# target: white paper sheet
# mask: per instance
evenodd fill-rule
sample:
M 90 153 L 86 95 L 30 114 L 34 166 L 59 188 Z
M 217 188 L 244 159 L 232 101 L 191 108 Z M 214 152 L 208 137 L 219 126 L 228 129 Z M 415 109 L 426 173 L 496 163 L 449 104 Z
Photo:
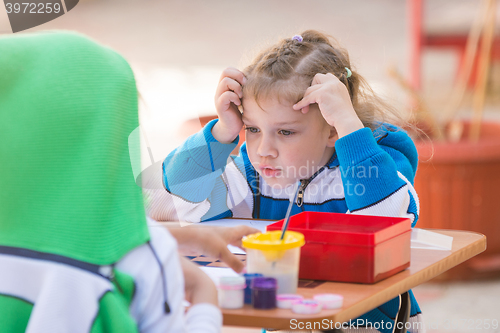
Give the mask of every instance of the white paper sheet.
M 240 276 L 233 269 L 225 267 L 210 267 L 202 266 L 204 267 L 200 267 L 212 280 L 218 286 L 220 277 L 233 276 Z
M 229 245 L 227 246 L 231 253 L 236 254 L 246 254 L 246 252 L 244 250 L 237 247 L 235 246 Z
M 197 223 L 193 223 L 181 222 L 181 226 L 188 226 L 186 225 L 194 226 L 198 225 L 203 226 L 221 226 L 232 227 L 240 225 L 244 225 L 252 227 L 258 229 L 262 232 L 265 232 L 266 226 L 277 221 L 265 220 L 239 219 L 220 219 L 218 220 L 208 221 Z
M 453 237 L 434 232 L 427 230 L 417 228 L 413 228 L 411 235 L 411 248 L 426 249 L 438 250 L 451 251 L 453 241 Z

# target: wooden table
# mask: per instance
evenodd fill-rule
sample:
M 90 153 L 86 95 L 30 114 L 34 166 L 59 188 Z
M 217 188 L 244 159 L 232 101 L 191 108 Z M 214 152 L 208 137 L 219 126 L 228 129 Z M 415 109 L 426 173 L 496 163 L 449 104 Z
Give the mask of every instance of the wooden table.
M 249 305 L 245 305 L 244 308 L 235 310 L 223 309 L 223 325 L 266 328 L 289 329 L 292 318 L 295 324 L 301 322 L 320 323 L 325 319 L 334 324 L 349 321 L 368 311 L 417 286 L 482 252 L 486 249 L 486 236 L 473 232 L 450 230 L 436 230 L 431 231 L 454 237 L 452 251 L 411 249 L 411 264 L 409 268 L 393 276 L 374 284 L 362 284 L 327 282 L 323 283 L 312 289 L 308 288 L 299 288 L 297 293 L 302 295 L 306 298 L 312 298 L 315 294 L 324 293 L 336 293 L 344 296 L 344 308 L 333 310 L 322 310 L 318 315 L 298 315 L 287 309 L 259 310 L 253 308 Z

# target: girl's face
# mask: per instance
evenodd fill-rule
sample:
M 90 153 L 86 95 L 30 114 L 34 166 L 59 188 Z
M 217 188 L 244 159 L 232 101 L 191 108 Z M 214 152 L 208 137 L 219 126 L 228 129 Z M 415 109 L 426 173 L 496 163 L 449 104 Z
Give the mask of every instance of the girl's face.
M 334 146 L 337 136 L 332 127 L 328 125 L 322 116 L 316 104 L 310 106 L 309 112 L 305 114 L 292 109 L 292 104 L 285 105 L 274 99 L 266 99 L 257 104 L 256 100 L 244 98 L 243 103 L 243 120 L 246 130 L 246 142 L 248 155 L 251 163 L 257 171 L 270 186 L 284 188 L 295 183 L 299 180 L 309 178 L 320 168 L 328 162 L 334 151 Z

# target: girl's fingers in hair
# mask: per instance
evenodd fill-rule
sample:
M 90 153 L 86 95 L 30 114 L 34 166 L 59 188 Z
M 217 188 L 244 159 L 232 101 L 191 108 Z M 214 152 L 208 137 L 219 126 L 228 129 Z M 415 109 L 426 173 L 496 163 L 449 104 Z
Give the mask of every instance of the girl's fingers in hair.
M 308 112 L 308 108 L 306 109 L 305 109 L 308 105 L 316 103 L 319 103 L 318 96 L 317 92 L 321 89 L 322 89 L 322 85 L 317 84 L 308 88 L 307 89 L 303 98 L 297 103 L 291 107 L 295 110 L 301 110 L 304 114 Z
M 313 94 L 318 91 L 318 90 L 323 89 L 324 85 L 322 84 L 315 84 L 317 85 L 313 85 L 307 88 L 304 94 L 304 98 L 307 97 L 308 97 L 312 94 Z
M 242 72 L 237 69 L 233 67 L 229 67 L 225 69 L 222 73 L 219 81 L 223 81 L 224 77 L 228 77 L 233 79 L 237 81 L 240 85 L 244 85 L 246 82 L 246 78 Z
M 216 93 L 216 97 L 221 95 L 226 91 L 231 91 L 235 92 L 238 96 L 239 98 L 243 98 L 242 86 L 235 80 L 229 77 L 224 77 L 219 83 Z
M 313 86 L 319 84 L 325 83 L 329 81 L 338 81 L 340 84 L 340 80 L 333 74 L 331 73 L 323 74 L 319 73 L 315 75 L 311 84 L 311 86 Z
M 300 113 L 307 114 L 309 110 L 309 105 L 306 106 L 299 110 L 302 112 Z
M 242 105 L 240 99 L 237 94 L 231 91 L 226 91 L 218 98 L 216 102 L 216 109 L 222 112 L 227 110 L 230 108 L 230 104 L 233 103 L 238 106 L 238 105 Z
M 301 112 L 305 114 L 306 113 L 308 112 L 308 106 L 313 103 L 317 103 L 311 98 L 311 95 L 307 96 L 304 96 L 304 98 L 294 105 L 291 107 L 295 110 L 301 110 Z
M 301 110 L 302 108 L 302 113 L 307 113 L 309 109 L 305 109 L 306 106 L 312 104 L 316 103 L 321 104 L 323 99 L 326 97 L 322 96 L 329 91 L 334 92 L 339 92 L 339 89 L 345 89 L 344 84 L 334 75 L 330 73 L 325 74 L 317 73 L 314 77 L 310 87 L 308 87 L 304 95 L 303 99 L 293 106 L 293 110 Z
M 330 73 L 325 74 L 316 74 L 311 85 L 310 89 L 314 87 L 325 87 L 326 91 L 336 94 L 336 93 L 343 94 L 346 92 L 348 93 L 347 89 L 344 83 L 339 80 L 336 76 Z

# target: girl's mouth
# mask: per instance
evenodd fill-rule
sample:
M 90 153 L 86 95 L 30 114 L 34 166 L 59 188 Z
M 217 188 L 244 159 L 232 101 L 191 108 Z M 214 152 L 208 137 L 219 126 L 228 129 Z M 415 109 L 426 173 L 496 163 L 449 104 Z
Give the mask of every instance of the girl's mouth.
M 281 169 L 277 169 L 265 166 L 261 167 L 260 166 L 261 171 L 264 176 L 269 178 L 274 177 L 278 177 L 282 174 L 282 170 Z

